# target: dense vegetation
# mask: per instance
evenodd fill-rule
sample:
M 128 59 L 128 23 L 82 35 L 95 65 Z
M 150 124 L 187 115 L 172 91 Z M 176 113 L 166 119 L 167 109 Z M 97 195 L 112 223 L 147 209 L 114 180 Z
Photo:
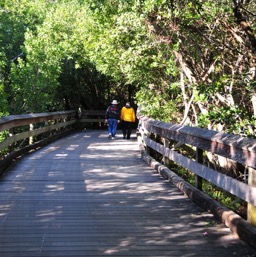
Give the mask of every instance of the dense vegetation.
M 252 0 L 98 0 L 0 0 L 0 115 L 72 109 L 80 107 L 87 109 L 104 109 L 112 98 L 117 98 L 120 102 L 129 99 L 139 104 L 148 116 L 166 121 L 221 130 L 247 136 L 255 137 L 255 116 L 256 110 L 253 105 L 253 99 L 256 93 L 256 40 L 255 36 L 256 2 Z

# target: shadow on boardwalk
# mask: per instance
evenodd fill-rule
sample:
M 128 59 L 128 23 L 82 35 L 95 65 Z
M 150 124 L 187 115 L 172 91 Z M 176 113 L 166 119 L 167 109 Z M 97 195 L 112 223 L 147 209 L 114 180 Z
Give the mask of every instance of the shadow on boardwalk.
M 67 256 L 77 257 L 82 256 L 150 256 L 154 257 L 181 256 L 220 256 L 255 256 L 255 250 L 230 235 L 229 229 L 218 223 L 211 214 L 205 212 L 175 188 L 160 177 L 154 170 L 147 166 L 141 158 L 139 148 L 135 138 L 128 140 L 122 140 L 121 135 L 115 140 L 109 140 L 103 131 L 86 131 L 71 135 L 55 142 L 25 157 L 12 167 L 2 177 L 0 183 L 0 257 L 32 256 L 36 257 Z

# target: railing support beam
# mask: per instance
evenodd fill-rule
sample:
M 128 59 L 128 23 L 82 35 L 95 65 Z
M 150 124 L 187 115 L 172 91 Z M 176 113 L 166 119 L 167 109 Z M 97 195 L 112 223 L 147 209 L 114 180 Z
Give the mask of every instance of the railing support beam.
M 252 224 L 256 226 L 256 207 L 249 203 L 248 202 L 247 217 L 247 221 Z M 248 185 L 254 187 L 256 187 L 256 170 L 250 167 L 249 166 L 248 173 Z
M 196 161 L 201 164 L 203 163 L 203 150 L 199 148 L 196 148 Z M 203 181 L 202 177 L 201 177 L 197 175 L 195 176 L 196 184 L 196 188 L 200 190 L 201 192 L 202 190 L 202 185 Z

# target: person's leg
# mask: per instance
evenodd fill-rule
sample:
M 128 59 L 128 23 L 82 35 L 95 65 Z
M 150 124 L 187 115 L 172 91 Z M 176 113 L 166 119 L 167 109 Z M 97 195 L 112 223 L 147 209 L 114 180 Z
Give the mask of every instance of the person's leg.
M 126 131 L 123 127 L 122 131 L 123 135 L 123 139 L 127 138 L 126 137 Z
M 131 122 L 127 122 L 127 139 L 130 139 L 131 134 L 132 130 L 132 123 Z
M 112 126 L 113 124 L 112 129 L 112 137 L 115 137 L 118 123 L 119 122 L 115 119 L 113 119 L 113 121 Z
M 125 121 L 122 122 L 122 127 L 123 137 L 125 140 L 127 133 L 127 122 Z
M 113 125 L 113 119 L 108 119 L 108 131 L 109 139 L 112 135 Z

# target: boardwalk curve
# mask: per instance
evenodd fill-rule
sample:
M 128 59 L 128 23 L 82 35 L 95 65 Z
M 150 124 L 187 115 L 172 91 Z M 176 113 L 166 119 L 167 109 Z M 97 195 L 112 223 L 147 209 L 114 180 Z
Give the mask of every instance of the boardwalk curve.
M 152 168 L 148 167 L 142 159 L 136 139 L 124 140 L 118 136 L 116 140 L 108 140 L 104 131 L 83 131 L 66 137 L 36 151 L 21 159 L 17 164 L 12 166 L 2 177 L 0 183 L 0 257 L 32 256 L 37 257 L 64 256 L 141 256 L 161 257 L 174 256 L 255 256 L 255 250 L 231 235 L 229 229 L 218 223 L 211 214 L 204 211 L 174 187 L 162 179 Z

